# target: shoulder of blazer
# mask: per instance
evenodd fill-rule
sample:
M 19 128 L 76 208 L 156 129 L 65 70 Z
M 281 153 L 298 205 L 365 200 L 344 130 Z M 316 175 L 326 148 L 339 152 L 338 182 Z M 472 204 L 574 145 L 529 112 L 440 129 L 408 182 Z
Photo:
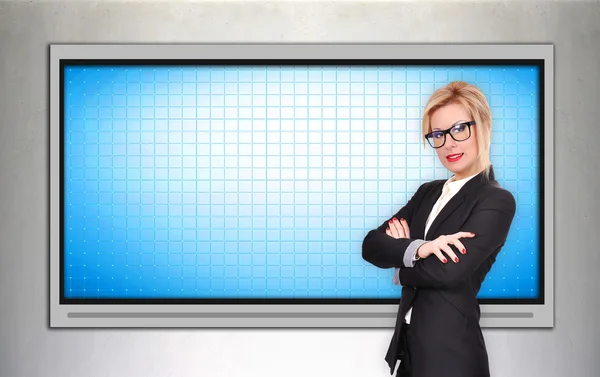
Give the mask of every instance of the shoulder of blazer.
M 501 207 L 513 213 L 516 211 L 516 201 L 513 194 L 508 190 L 504 188 L 495 180 L 490 180 L 476 188 L 475 193 L 479 204 L 488 207 Z

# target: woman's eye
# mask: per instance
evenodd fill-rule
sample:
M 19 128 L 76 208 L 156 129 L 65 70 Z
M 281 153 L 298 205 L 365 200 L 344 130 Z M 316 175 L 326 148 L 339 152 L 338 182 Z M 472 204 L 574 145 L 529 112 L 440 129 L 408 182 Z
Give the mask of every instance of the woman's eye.
M 453 134 L 454 133 L 461 132 L 465 129 L 465 125 L 461 125 L 463 124 L 456 126 L 452 129 Z

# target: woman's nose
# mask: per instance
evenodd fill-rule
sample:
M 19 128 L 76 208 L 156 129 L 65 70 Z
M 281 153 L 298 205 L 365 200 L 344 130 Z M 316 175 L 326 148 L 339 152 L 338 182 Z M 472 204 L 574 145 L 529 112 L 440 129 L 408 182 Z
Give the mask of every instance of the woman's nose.
M 457 143 L 453 138 L 448 135 L 445 144 L 445 148 L 449 150 L 454 148 L 455 146 L 456 148 Z

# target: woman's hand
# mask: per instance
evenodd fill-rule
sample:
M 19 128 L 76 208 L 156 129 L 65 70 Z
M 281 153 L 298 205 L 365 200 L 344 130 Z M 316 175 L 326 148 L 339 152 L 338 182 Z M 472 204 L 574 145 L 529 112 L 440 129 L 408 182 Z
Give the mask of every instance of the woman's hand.
M 420 246 L 417 252 L 417 256 L 421 258 L 426 258 L 433 254 L 434 254 L 444 263 L 448 263 L 443 253 L 447 254 L 455 263 L 459 263 L 459 259 L 449 246 L 451 244 L 455 246 L 462 254 L 466 254 L 466 250 L 463 244 L 458 239 L 467 237 L 471 238 L 475 236 L 474 233 L 468 232 L 458 232 L 451 235 L 443 235 Z
M 400 219 L 400 221 L 394 217 L 393 219 L 389 221 L 389 226 L 386 230 L 386 234 L 396 239 L 401 238 L 410 238 L 410 230 L 407 221 L 404 219 Z

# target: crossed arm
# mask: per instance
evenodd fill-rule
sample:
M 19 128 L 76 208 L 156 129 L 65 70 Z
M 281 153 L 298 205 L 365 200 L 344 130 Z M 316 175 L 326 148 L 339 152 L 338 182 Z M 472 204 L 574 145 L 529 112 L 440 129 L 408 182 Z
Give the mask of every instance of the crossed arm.
M 454 286 L 459 284 L 470 277 L 481 265 L 488 258 L 505 243 L 516 211 L 516 203 L 511 193 L 505 190 L 498 190 L 485 197 L 475 209 L 461 230 L 474 233 L 475 237 L 460 239 L 466 250 L 466 254 L 462 255 L 458 263 L 442 263 L 436 258 L 428 258 L 419 260 L 412 268 L 402 268 L 399 272 L 399 279 L 402 285 L 420 288 L 437 288 Z M 459 253 L 454 245 L 449 244 L 453 251 Z
M 437 288 L 456 285 L 468 278 L 499 248 L 503 246 L 505 242 L 516 211 L 516 203 L 511 193 L 505 190 L 495 190 L 484 198 L 477 206 L 461 230 L 474 233 L 475 237 L 460 239 L 466 250 L 466 254 L 462 255 L 458 263 L 442 263 L 436 258 L 421 259 L 413 264 L 413 255 L 425 241 L 411 238 L 394 238 L 385 233 L 390 221 L 385 222 L 379 227 L 369 232 L 363 241 L 362 254 L 365 260 L 380 268 L 396 268 L 394 275 L 394 284 L 422 288 Z M 410 223 L 416 203 L 421 200 L 424 191 L 422 185 L 410 201 L 394 216 L 398 219 L 403 218 Z M 455 246 L 450 244 L 450 247 L 455 254 L 459 252 Z
M 427 190 L 428 183 L 420 186 L 417 191 L 404 207 L 399 210 L 393 217 L 387 220 L 377 228 L 372 230 L 368 233 L 363 241 L 362 248 L 362 255 L 364 260 L 380 268 L 405 267 L 412 267 L 413 262 L 412 257 L 415 251 L 413 242 L 422 240 L 407 238 L 396 238 L 392 237 L 386 233 L 386 229 L 390 226 L 389 222 L 394 218 L 398 220 L 405 219 L 409 224 L 412 220 L 414 211 L 421 201 Z

